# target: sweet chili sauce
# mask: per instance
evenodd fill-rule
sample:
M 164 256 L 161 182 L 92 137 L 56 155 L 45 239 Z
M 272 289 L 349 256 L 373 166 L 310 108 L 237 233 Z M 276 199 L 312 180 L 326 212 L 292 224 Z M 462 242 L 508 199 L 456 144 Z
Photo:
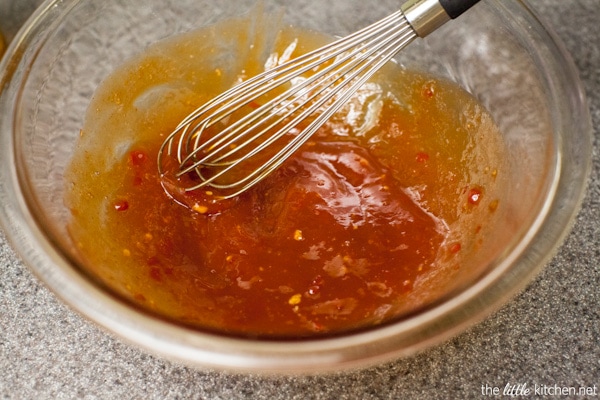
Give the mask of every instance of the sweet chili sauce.
M 261 69 L 263 51 L 271 45 L 280 56 L 293 43 L 294 56 L 319 43 L 321 36 L 289 28 L 280 33 L 278 43 L 268 45 L 269 31 L 258 31 L 250 45 L 244 39 L 250 21 L 241 19 L 158 43 L 114 72 L 100 87 L 91 105 L 67 178 L 67 203 L 73 215 L 69 228 L 80 260 L 90 274 L 112 290 L 148 312 L 199 328 L 241 336 L 294 338 L 338 333 L 387 322 L 437 300 L 453 286 L 448 283 L 460 279 L 462 265 L 482 246 L 484 227 L 491 223 L 497 208 L 502 147 L 499 133 L 484 108 L 455 84 L 392 66 L 363 90 L 286 163 L 254 188 L 225 204 L 197 202 L 198 198 L 211 198 L 210 189 L 188 195 L 188 208 L 173 201 L 163 190 L 156 162 L 157 149 L 173 127 L 196 106 L 233 83 Z M 223 63 L 235 54 L 235 66 Z

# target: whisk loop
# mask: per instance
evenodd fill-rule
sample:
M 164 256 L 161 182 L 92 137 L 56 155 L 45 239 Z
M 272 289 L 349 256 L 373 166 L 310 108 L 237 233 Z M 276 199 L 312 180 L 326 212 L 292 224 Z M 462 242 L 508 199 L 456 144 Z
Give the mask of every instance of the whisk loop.
M 233 87 L 200 107 L 187 116 L 163 142 L 158 155 L 158 168 L 162 178 L 172 173 L 177 182 L 178 189 L 187 192 L 205 188 L 217 189 L 219 198 L 232 198 L 252 187 L 277 168 L 295 152 L 349 100 L 356 91 L 401 50 L 416 38 L 425 36 L 449 20 L 458 16 L 478 0 L 418 0 L 406 2 L 402 9 L 351 35 L 268 70 Z M 167 171 L 167 159 L 174 156 L 177 161 L 176 171 Z M 195 177 L 184 185 L 180 178 L 191 174 Z

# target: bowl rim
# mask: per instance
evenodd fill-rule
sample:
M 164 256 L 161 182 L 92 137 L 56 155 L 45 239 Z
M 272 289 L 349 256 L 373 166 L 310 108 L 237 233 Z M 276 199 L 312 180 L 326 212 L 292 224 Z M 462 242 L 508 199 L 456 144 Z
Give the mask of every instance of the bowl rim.
M 573 99 L 571 106 L 579 115 L 582 139 L 590 143 L 585 154 L 581 155 L 583 171 L 577 186 L 570 192 L 572 208 L 558 223 L 549 221 L 562 200 L 556 198 L 559 186 L 566 180 L 559 156 L 556 161 L 556 173 L 550 185 L 548 197 L 523 239 L 492 269 L 469 286 L 449 299 L 407 319 L 368 330 L 337 336 L 294 341 L 286 340 L 256 340 L 218 335 L 176 325 L 142 312 L 103 290 L 74 267 L 68 257 L 59 250 L 40 225 L 30 204 L 21 191 L 23 177 L 15 169 L 14 139 L 11 132 L 14 115 L 10 112 L 0 123 L 0 190 L 0 223 L 9 242 L 34 274 L 55 294 L 81 315 L 123 339 L 156 354 L 193 366 L 259 373 L 304 373 L 325 372 L 371 365 L 410 354 L 446 339 L 487 316 L 524 288 L 549 260 L 572 228 L 587 188 L 586 183 L 591 172 L 592 125 L 583 87 L 574 63 L 555 33 L 543 23 L 532 8 L 521 0 L 513 0 L 511 4 L 521 7 L 531 22 L 538 23 L 547 40 L 547 44 L 560 59 Z M 15 111 L 6 88 L 19 84 L 27 46 L 32 43 L 40 26 L 51 23 L 51 18 L 81 1 L 46 0 L 35 12 L 9 45 L 0 64 L 0 111 Z M 537 246 L 541 230 L 552 237 L 553 251 L 525 258 L 526 251 Z M 490 3 L 500 7 L 498 0 Z M 486 298 L 480 297 L 485 290 Z

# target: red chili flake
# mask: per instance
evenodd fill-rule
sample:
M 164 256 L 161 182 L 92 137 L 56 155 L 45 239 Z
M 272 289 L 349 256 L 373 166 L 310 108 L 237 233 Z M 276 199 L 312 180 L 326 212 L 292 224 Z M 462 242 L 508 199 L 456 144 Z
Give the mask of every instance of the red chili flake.
M 428 82 L 425 86 L 424 84 L 423 90 L 422 92 L 424 97 L 429 98 L 430 98 L 434 97 L 435 93 L 434 85 L 432 82 Z
M 125 200 L 119 200 L 114 203 L 114 209 L 117 211 L 126 211 L 129 207 L 129 203 Z
M 248 103 L 248 106 L 254 109 L 256 109 L 260 107 L 260 104 L 259 103 L 255 101 L 252 101 Z
M 423 163 L 429 160 L 429 154 L 428 154 L 424 152 L 418 152 L 416 156 L 416 161 L 420 163 Z
M 144 295 L 140 293 L 137 293 L 133 296 L 136 301 L 141 302 L 145 302 L 146 300 L 145 296 Z
M 186 175 L 190 181 L 195 182 L 197 182 L 201 180 L 200 177 L 196 171 L 190 171 L 192 172 L 188 172 Z
M 309 287 L 306 293 L 307 297 L 314 298 L 318 297 L 320 293 L 321 289 L 319 286 L 315 285 Z
M 324 324 L 323 326 L 322 324 L 312 321 L 309 323 L 312 325 L 312 329 L 316 332 L 320 332 L 325 330 Z
M 147 156 L 145 152 L 137 150 L 135 150 L 130 153 L 130 161 L 133 166 L 139 166 L 143 164 L 147 159 Z
M 322 276 L 321 275 L 317 275 L 313 280 L 311 283 L 314 286 L 320 286 L 324 284 L 325 282 Z
M 450 246 L 449 251 L 453 254 L 454 254 L 458 253 L 461 249 L 461 244 L 459 243 L 454 243 L 454 244 Z
M 133 186 L 140 186 L 143 182 L 143 178 L 141 176 L 137 176 L 137 174 L 133 179 L 133 183 L 132 181 Z
M 414 288 L 414 283 L 412 280 L 408 279 L 402 281 L 402 286 L 396 289 L 398 293 L 410 293 Z
M 473 205 L 478 205 L 480 202 L 483 194 L 481 189 L 477 188 L 471 188 L 468 194 L 468 202 Z
M 150 276 L 153 280 L 158 281 L 162 281 L 162 277 L 159 269 L 155 267 L 154 267 L 150 269 Z

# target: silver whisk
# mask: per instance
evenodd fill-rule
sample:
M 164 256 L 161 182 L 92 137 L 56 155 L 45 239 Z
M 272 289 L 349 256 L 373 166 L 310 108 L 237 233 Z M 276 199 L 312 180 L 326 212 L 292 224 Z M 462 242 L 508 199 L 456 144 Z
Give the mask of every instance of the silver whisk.
M 278 167 L 306 142 L 332 115 L 344 105 L 359 88 L 396 54 L 417 37 L 424 37 L 451 19 L 456 18 L 479 0 L 412 0 L 405 3 L 399 11 L 351 35 L 264 72 L 239 84 L 198 108 L 182 121 L 163 143 L 158 153 L 158 168 L 162 178 L 171 172 L 176 179 L 191 173 L 196 177 L 185 187 L 179 180 L 177 189 L 188 192 L 202 188 L 215 189 L 217 197 L 228 198 L 236 196 L 253 186 Z M 175 146 L 177 164 L 177 171 L 167 171 L 166 157 L 172 157 Z M 308 77 L 296 79 L 308 73 Z

